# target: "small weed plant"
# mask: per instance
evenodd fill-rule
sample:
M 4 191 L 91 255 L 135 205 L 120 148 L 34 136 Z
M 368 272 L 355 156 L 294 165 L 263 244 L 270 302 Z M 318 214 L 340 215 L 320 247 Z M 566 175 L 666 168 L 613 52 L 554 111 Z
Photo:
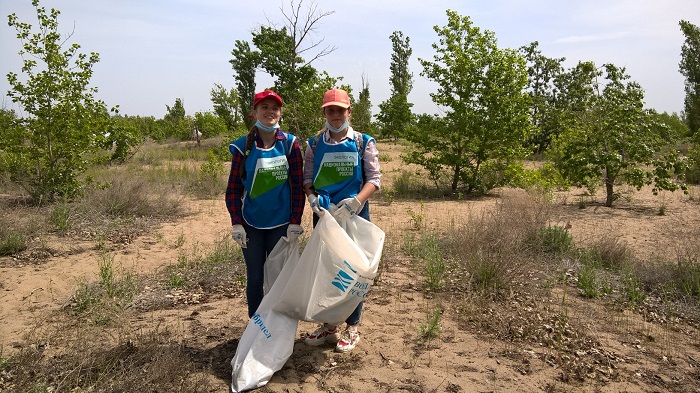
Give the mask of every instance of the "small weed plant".
M 412 208 L 407 208 L 407 212 L 409 216 L 409 222 L 411 229 L 415 230 L 419 230 L 423 227 L 424 223 L 425 216 L 423 212 L 423 208 L 424 206 L 422 201 L 420 204 L 419 212 L 415 212 Z
M 567 229 L 557 226 L 548 226 L 541 229 L 537 234 L 536 241 L 542 250 L 543 252 L 557 255 L 561 255 L 569 251 L 572 246 L 572 238 Z
M 0 228 L 0 255 L 12 255 L 20 252 L 28 248 L 27 239 L 25 235 L 21 232 L 16 230 L 4 228 Z
M 640 281 L 637 276 L 635 272 L 631 269 L 627 269 L 623 273 L 624 292 L 626 299 L 632 307 L 642 304 L 646 298 L 646 295 L 642 289 Z
M 69 204 L 64 202 L 59 202 L 53 206 L 50 212 L 49 220 L 54 229 L 55 229 L 61 233 L 65 233 L 71 229 L 71 217 L 72 213 Z
M 434 310 L 428 311 L 425 323 L 421 323 L 419 327 L 419 338 L 423 340 L 430 340 L 439 337 L 441 330 L 440 322 L 442 314 L 441 308 L 435 308 Z
M 427 289 L 434 290 L 441 289 L 444 285 L 444 279 L 446 271 L 446 266 L 442 251 L 437 237 L 431 235 L 422 238 L 418 245 L 420 258 L 424 261 L 424 265 L 425 285 Z
M 577 278 L 577 286 L 582 295 L 586 298 L 590 299 L 595 298 L 599 296 L 599 283 L 596 274 L 596 268 L 590 265 L 585 265 L 578 271 Z
M 129 306 L 138 289 L 138 285 L 132 274 L 126 270 L 115 271 L 113 258 L 111 254 L 103 253 L 98 261 L 99 275 L 99 281 L 95 283 L 80 282 L 77 289 L 72 298 L 71 307 L 76 314 L 86 317 L 89 322 L 95 324 L 105 324 L 111 321 L 113 317 Z

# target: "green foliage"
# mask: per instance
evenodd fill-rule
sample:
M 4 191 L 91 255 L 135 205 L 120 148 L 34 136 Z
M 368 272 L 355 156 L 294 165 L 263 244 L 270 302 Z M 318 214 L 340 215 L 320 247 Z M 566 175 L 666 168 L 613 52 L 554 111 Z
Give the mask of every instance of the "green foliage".
M 210 150 L 208 153 L 207 161 L 200 166 L 197 180 L 193 185 L 193 191 L 198 195 L 202 197 L 213 197 L 222 193 L 225 189 L 225 184 L 220 176 L 224 173 L 224 168 L 221 162 L 216 155 L 214 151 Z
M 231 88 L 228 92 L 221 84 L 215 84 L 215 87 L 210 91 L 211 99 L 213 105 L 214 113 L 223 121 L 228 132 L 233 132 L 241 126 L 244 125 L 243 122 L 244 113 L 241 109 L 241 104 L 238 93 L 235 89 Z M 198 121 L 198 126 L 200 125 Z
M 173 106 L 166 105 L 167 111 L 162 120 L 157 122 L 158 129 L 161 139 L 174 138 L 182 141 L 191 139 L 192 131 L 196 121 L 189 116 L 186 116 L 186 112 L 181 98 L 176 98 Z
M 55 229 L 62 233 L 64 233 L 71 229 L 72 221 L 71 215 L 72 213 L 69 205 L 64 202 L 60 202 L 62 203 L 57 203 L 52 206 L 49 217 L 49 221 Z
M 433 177 L 444 167 L 451 171 L 451 191 L 456 194 L 460 185 L 464 185 L 466 193 L 486 193 L 493 185 L 498 183 L 484 177 L 484 168 L 491 163 L 502 166 L 513 160 L 524 156 L 523 144 L 529 132 L 528 108 L 529 97 L 523 92 L 528 80 L 524 60 L 513 50 L 497 48 L 495 36 L 491 31 L 482 31 L 473 25 L 470 19 L 448 10 L 448 26 L 434 28 L 441 40 L 432 46 L 437 52 L 433 62 L 419 59 L 423 67 L 421 75 L 438 84 L 438 91 L 430 95 L 434 103 L 445 108 L 445 117 L 420 116 L 416 129 L 408 131 L 406 138 L 415 144 L 415 148 L 404 157 L 405 161 L 426 167 Z
M 409 37 L 405 37 L 401 31 L 394 31 L 390 36 L 393 51 L 391 57 L 390 69 L 391 73 L 390 79 L 391 91 L 391 96 L 385 101 L 379 104 L 380 112 L 377 116 L 381 136 L 386 138 L 391 136 L 395 139 L 402 135 L 404 131 L 413 125 L 414 119 L 411 109 L 413 104 L 408 102 L 408 95 L 412 89 L 412 74 L 408 68 L 410 58 L 412 54 Z
M 354 129 L 367 134 L 374 135 L 374 131 L 372 121 L 372 114 L 371 110 L 372 106 L 370 99 L 369 83 L 365 79 L 363 74 L 362 81 L 362 87 L 357 101 L 352 108 L 352 124 Z
M 536 240 L 539 247 L 543 252 L 558 255 L 562 255 L 571 249 L 573 240 L 567 229 L 557 226 L 548 226 L 543 228 L 537 233 Z
M 99 275 L 99 282 L 91 284 L 82 281 L 72 298 L 71 307 L 73 312 L 84 317 L 92 324 L 102 325 L 107 323 L 113 319 L 115 314 L 129 307 L 138 289 L 138 285 L 131 272 L 121 269 L 115 269 L 112 254 L 101 254 L 98 261 Z
M 619 270 L 624 267 L 629 266 L 632 257 L 631 253 L 626 244 L 620 242 L 616 239 L 610 238 L 605 238 L 596 242 L 589 247 L 577 250 L 578 257 L 581 263 L 599 268 L 615 270 Z
M 624 292 L 626 299 L 632 307 L 639 305 L 646 299 L 646 295 L 642 289 L 640 281 L 635 273 L 631 268 L 623 273 L 623 277 Z
M 35 30 L 30 23 L 20 22 L 15 14 L 10 14 L 8 24 L 17 31 L 17 37 L 22 43 L 20 54 L 24 59 L 22 70 L 26 77 L 23 83 L 15 72 L 10 72 L 7 76 L 11 89 L 8 94 L 15 103 L 19 104 L 28 116 L 18 120 L 11 128 L 15 133 L 2 135 L 4 149 L 2 169 L 8 171 L 11 179 L 26 190 L 35 203 L 50 201 L 56 196 L 72 197 L 81 190 L 79 176 L 86 168 L 88 154 L 98 150 L 109 128 L 110 118 L 104 102 L 93 99 L 97 89 L 89 87 L 93 66 L 100 60 L 97 53 L 86 54 L 78 52 L 81 47 L 76 43 L 64 50 L 66 41 L 58 31 L 58 16 L 61 12 L 54 9 L 48 14 L 37 0 L 33 0 L 39 25 Z
M 655 120 L 654 124 L 660 124 L 661 126 L 656 132 L 663 141 L 668 144 L 671 144 L 676 142 L 687 136 L 691 136 L 687 125 L 678 113 L 669 114 L 666 112 L 660 114 L 652 110 L 650 114 Z
M 338 79 L 332 77 L 324 71 L 323 73 L 317 74 L 307 82 L 298 86 L 298 93 L 302 98 L 295 101 L 285 99 L 285 106 L 283 110 L 283 116 L 282 129 L 298 137 L 300 141 L 304 141 L 313 135 L 323 126 L 325 119 L 320 109 L 325 91 L 335 87 Z M 339 86 L 346 90 L 352 99 L 352 89 L 348 86 Z
M 697 259 L 685 258 L 678 261 L 676 268 L 676 284 L 683 295 L 687 296 L 700 298 L 700 264 Z
M 427 314 L 426 322 L 420 324 L 419 329 L 419 337 L 424 340 L 428 340 L 433 339 L 439 337 L 441 329 L 440 322 L 442 312 L 440 308 L 436 308 L 430 312 L 430 310 Z
M 320 42 L 312 42 L 312 34 L 319 21 L 333 12 L 320 12 L 317 7 L 309 7 L 305 13 L 300 12 L 301 2 L 295 5 L 292 1 L 292 12 L 288 14 L 282 9 L 286 25 L 280 28 L 268 26 L 261 26 L 252 33 L 252 43 L 258 50 L 252 50 L 250 44 L 244 41 L 236 41 L 235 48 L 232 52 L 233 58 L 230 62 L 234 68 L 238 95 L 248 130 L 254 124 L 254 120 L 246 119 L 252 108 L 252 102 L 255 91 L 255 71 L 261 69 L 271 76 L 275 81 L 272 87 L 284 100 L 282 128 L 303 140 L 320 128 L 323 123 L 323 117 L 319 110 L 324 92 L 337 85 L 338 79 L 329 77 L 326 72 L 320 73 L 311 65 L 312 62 L 332 52 L 335 48 L 319 46 Z M 303 59 L 302 54 L 312 56 L 310 60 Z M 349 86 L 344 89 L 351 93 Z M 314 55 L 311 50 L 318 51 Z
M 659 130 L 663 127 L 643 107 L 644 90 L 636 82 L 630 81 L 625 69 L 609 64 L 603 66 L 606 83 L 599 81 L 604 72 L 591 63 L 580 63 L 571 72 L 567 92 L 571 95 L 568 110 L 568 121 L 563 132 L 555 138 L 551 156 L 560 172 L 574 184 L 585 186 L 592 184 L 601 177 L 606 190 L 606 206 L 611 207 L 615 199 L 614 186 L 622 181 L 639 189 L 646 184 L 654 184 L 654 191 L 663 190 L 673 191 L 684 186 L 676 176 L 683 173 L 683 162 L 674 150 L 662 156 L 657 155 L 663 145 Z
M 687 163 L 688 167 L 686 170 L 684 177 L 685 181 L 692 184 L 700 184 L 700 148 L 691 149 L 688 153 L 688 161 Z
M 411 244 L 407 251 L 421 262 L 425 279 L 424 285 L 427 290 L 437 290 L 444 287 L 444 280 L 446 273 L 446 266 L 441 245 L 438 237 L 434 235 L 426 235 L 419 238 L 417 242 Z
M 181 249 L 178 255 L 178 263 L 167 266 L 165 270 L 165 285 L 169 288 L 190 288 L 200 286 L 206 281 L 211 281 L 216 277 L 224 272 L 229 280 L 234 281 L 238 284 L 245 285 L 245 275 L 244 270 L 242 280 L 237 276 L 238 271 L 231 271 L 232 267 L 238 264 L 242 259 L 242 255 L 240 249 L 229 236 L 225 236 L 215 242 L 211 248 L 203 250 L 194 249 L 190 255 Z M 221 276 L 215 280 L 221 281 Z M 246 267 L 243 265 L 242 270 Z
M 218 116 L 218 115 L 211 112 L 196 112 L 194 118 L 194 124 L 198 131 L 202 132 L 202 139 L 209 138 L 220 135 L 225 135 L 228 130 L 225 120 Z
M 183 102 L 182 102 L 181 98 L 176 98 L 173 107 L 166 105 L 167 111 L 166 115 L 164 116 L 164 120 L 169 121 L 173 123 L 178 123 L 185 120 L 186 113 Z
M 24 250 L 27 248 L 27 238 L 22 232 L 8 228 L 4 227 L 0 229 L 0 255 L 12 255 Z
M 534 169 L 526 169 L 522 163 L 512 163 L 505 169 L 504 173 L 505 181 L 511 186 L 528 190 L 534 190 L 543 192 L 549 194 L 556 190 L 568 188 L 568 184 L 551 162 L 546 162 L 541 167 Z
M 594 298 L 598 297 L 599 293 L 599 287 L 600 285 L 596 274 L 596 270 L 594 266 L 588 265 L 583 265 L 579 270 L 577 274 L 577 286 L 584 297 L 589 298 Z
M 120 163 L 124 162 L 133 156 L 144 139 L 144 130 L 139 128 L 140 119 L 136 118 L 117 116 L 113 116 L 109 131 L 104 141 L 103 147 L 112 151 L 110 160 Z
M 685 37 L 685 41 L 681 49 L 681 61 L 678 66 L 681 74 L 685 76 L 685 92 L 684 109 L 687 125 L 691 135 L 697 134 L 700 129 L 700 28 L 685 20 L 681 20 L 679 24 Z
M 528 83 L 527 90 L 531 99 L 530 120 L 534 129 L 532 135 L 527 141 L 527 145 L 533 153 L 542 153 L 548 149 L 552 141 L 553 136 L 557 135 L 561 127 L 561 108 L 557 103 L 562 93 L 557 89 L 556 82 L 563 72 L 562 64 L 566 58 L 549 58 L 543 55 L 538 48 L 539 44 L 537 40 L 529 45 L 521 47 L 520 51 L 524 56 L 528 66 Z
M 246 129 L 250 129 L 255 121 L 247 116 L 252 113 L 252 104 L 255 93 L 256 84 L 255 81 L 255 75 L 257 67 L 260 61 L 260 52 L 251 50 L 249 42 L 240 40 L 236 40 L 232 54 L 232 59 L 228 61 L 232 66 L 236 83 L 238 102 L 243 121 Z
M 421 200 L 420 207 L 420 212 L 415 212 L 410 206 L 407 210 L 409 217 L 409 223 L 411 224 L 411 228 L 415 230 L 419 230 L 423 228 L 424 220 L 425 218 L 423 206 L 423 202 Z

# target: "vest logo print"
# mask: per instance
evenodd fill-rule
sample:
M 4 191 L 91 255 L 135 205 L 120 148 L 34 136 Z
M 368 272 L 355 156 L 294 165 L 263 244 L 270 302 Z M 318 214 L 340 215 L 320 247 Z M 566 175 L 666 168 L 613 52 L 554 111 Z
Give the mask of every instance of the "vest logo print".
M 354 276 L 348 273 L 344 270 L 340 269 L 332 281 L 332 285 L 340 289 L 344 294 L 346 291 L 355 279 Z M 356 274 L 358 272 L 352 268 L 346 261 L 342 261 L 346 268 L 352 272 L 352 274 Z

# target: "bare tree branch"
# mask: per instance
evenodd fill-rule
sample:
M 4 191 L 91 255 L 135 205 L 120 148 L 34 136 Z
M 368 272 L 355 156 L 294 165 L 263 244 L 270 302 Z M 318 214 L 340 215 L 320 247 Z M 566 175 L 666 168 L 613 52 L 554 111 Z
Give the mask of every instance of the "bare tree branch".
M 294 53 L 298 55 L 314 50 L 320 47 L 324 40 L 316 41 L 311 40 L 306 47 L 303 46 L 309 38 L 311 33 L 315 33 L 317 26 L 324 17 L 332 15 L 335 11 L 325 12 L 319 11 L 318 6 L 315 1 L 312 0 L 308 7 L 306 7 L 306 12 L 302 14 L 302 6 L 305 0 L 299 0 L 298 3 L 294 0 L 290 0 L 290 14 L 286 11 L 283 4 L 280 9 L 286 22 L 285 26 L 289 31 L 294 43 Z M 309 65 L 314 61 L 335 51 L 337 47 L 328 45 L 326 46 L 308 60 L 304 65 Z

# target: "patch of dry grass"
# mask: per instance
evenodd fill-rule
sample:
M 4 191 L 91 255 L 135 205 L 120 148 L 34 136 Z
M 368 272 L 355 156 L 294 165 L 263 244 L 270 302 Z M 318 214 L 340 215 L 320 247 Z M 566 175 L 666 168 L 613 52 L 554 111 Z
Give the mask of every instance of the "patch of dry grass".
M 202 372 L 181 345 L 177 344 L 170 332 L 161 330 L 127 335 L 115 343 L 109 332 L 87 326 L 79 326 L 80 333 L 65 327 L 53 332 L 44 332 L 38 344 L 30 346 L 4 360 L 7 365 L 0 383 L 0 390 L 7 392 L 71 392 L 80 391 L 123 392 L 151 391 L 192 392 L 211 392 L 212 387 Z

